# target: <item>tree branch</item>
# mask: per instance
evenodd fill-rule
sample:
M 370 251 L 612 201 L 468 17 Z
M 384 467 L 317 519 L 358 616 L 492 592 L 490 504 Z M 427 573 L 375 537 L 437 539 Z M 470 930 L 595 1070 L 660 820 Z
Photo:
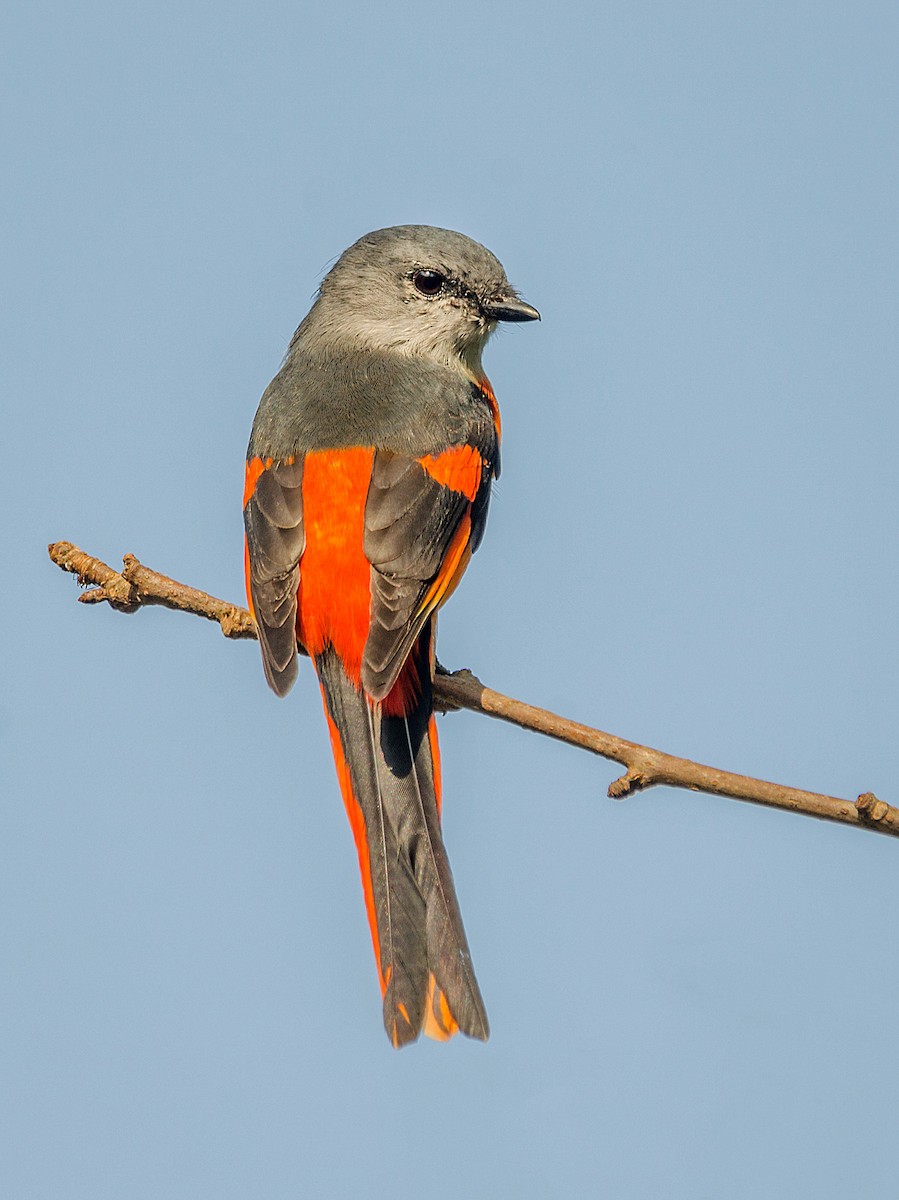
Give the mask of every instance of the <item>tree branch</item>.
M 450 674 L 438 672 L 434 681 L 435 704 L 444 711 L 462 708 L 492 716 L 592 752 L 622 765 L 626 772 L 609 786 L 608 795 L 619 799 L 658 784 L 724 796 L 899 836 L 899 810 L 865 792 L 854 801 L 792 788 L 713 768 L 619 738 L 503 695 L 484 686 L 471 672 L 465 670 Z M 134 555 L 125 555 L 121 573 L 65 541 L 49 545 L 51 561 L 77 575 L 81 583 L 95 585 L 78 599 L 85 603 L 107 602 L 119 610 L 132 612 L 147 604 L 159 604 L 217 621 L 227 638 L 256 638 L 255 623 L 247 610 L 177 582 L 142 565 Z

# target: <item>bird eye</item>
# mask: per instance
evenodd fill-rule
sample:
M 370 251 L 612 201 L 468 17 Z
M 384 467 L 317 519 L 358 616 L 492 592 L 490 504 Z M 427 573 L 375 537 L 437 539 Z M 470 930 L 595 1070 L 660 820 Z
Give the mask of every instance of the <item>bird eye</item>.
M 419 292 L 428 297 L 434 297 L 440 293 L 446 281 L 445 277 L 439 272 L 432 270 L 418 270 L 412 276 L 413 284 Z

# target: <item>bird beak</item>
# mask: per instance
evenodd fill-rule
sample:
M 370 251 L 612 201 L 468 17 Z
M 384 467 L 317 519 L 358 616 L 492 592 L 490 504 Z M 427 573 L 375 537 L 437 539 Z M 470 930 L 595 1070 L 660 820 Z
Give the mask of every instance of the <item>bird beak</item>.
M 482 307 L 485 314 L 494 321 L 521 322 L 541 319 L 537 309 L 515 297 L 496 297 L 483 302 Z

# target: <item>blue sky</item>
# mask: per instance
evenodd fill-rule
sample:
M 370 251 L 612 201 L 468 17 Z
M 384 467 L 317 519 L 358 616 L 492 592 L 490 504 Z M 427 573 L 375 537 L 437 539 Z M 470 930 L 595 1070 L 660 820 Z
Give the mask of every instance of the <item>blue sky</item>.
M 407 221 L 447 225 L 488 244 L 544 322 L 499 332 L 485 359 L 504 414 L 504 468 L 483 546 L 441 622 L 440 657 L 506 692 L 676 753 L 809 789 L 897 800 L 897 383 L 897 10 L 894 4 L 688 3 L 373 5 L 33 4 L 3 17 L 5 343 L 9 502 L 1 736 L 3 1193 L 18 1200 L 91 1200 L 384 1195 L 663 1198 L 895 1197 L 895 1170 L 881 1134 L 895 1123 L 899 1069 L 889 1029 L 899 983 L 892 925 L 899 875 L 895 841 L 717 799 L 659 789 L 619 804 L 604 799 L 614 766 L 467 713 L 442 718 L 446 838 L 493 1034 L 488 1044 L 388 1046 L 354 856 L 310 672 L 285 703 L 267 692 L 254 643 L 227 644 L 210 625 L 158 610 L 129 617 L 76 605 L 76 586 L 48 563 L 45 543 L 65 537 L 112 562 L 129 550 L 154 567 L 229 599 L 243 596 L 240 503 L 244 449 L 255 407 L 330 261 L 366 230 Z

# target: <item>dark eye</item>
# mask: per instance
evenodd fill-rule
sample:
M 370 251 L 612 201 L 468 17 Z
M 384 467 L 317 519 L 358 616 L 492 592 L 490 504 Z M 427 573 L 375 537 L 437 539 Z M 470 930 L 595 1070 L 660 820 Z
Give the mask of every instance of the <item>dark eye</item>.
M 439 294 L 446 281 L 445 276 L 435 270 L 418 270 L 412 275 L 412 280 L 417 290 L 426 296 L 433 297 Z

